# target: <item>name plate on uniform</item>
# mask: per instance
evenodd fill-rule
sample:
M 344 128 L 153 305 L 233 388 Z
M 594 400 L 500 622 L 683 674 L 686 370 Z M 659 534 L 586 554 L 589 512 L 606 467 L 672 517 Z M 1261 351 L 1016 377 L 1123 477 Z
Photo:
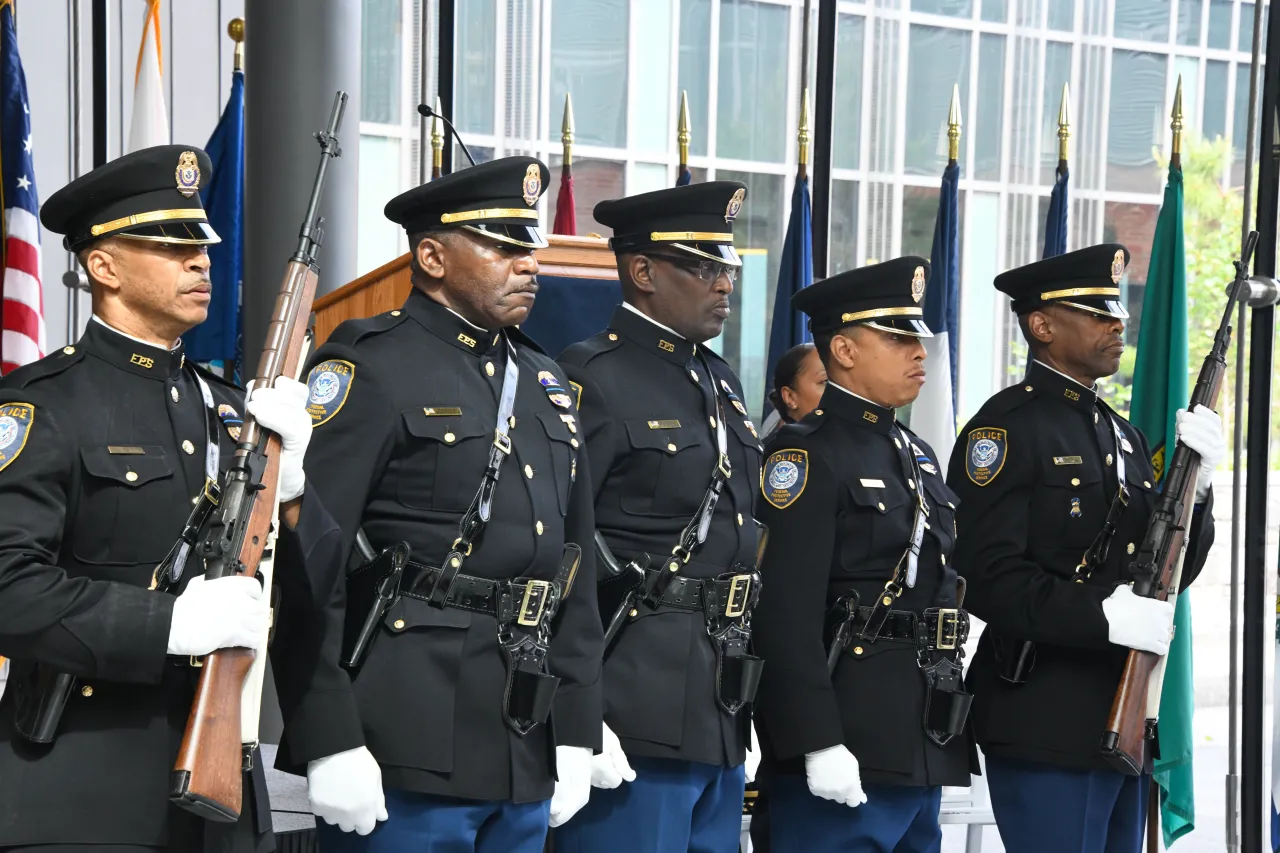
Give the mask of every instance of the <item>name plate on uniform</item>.
M 109 455 L 145 455 L 145 449 L 138 446 L 118 446 L 112 445 L 107 447 Z
M 1084 464 L 1081 456 L 1055 456 L 1053 459 L 1055 465 L 1059 466 L 1076 465 Z
M 424 414 L 428 417 L 442 416 L 453 417 L 461 416 L 462 412 L 461 407 L 424 407 Z
M 860 479 L 860 483 L 863 487 L 870 488 L 885 488 L 885 484 L 883 480 L 879 479 L 867 479 Z
M 667 419 L 663 420 L 648 420 L 648 428 L 652 430 L 671 429 L 675 429 L 680 428 L 680 422 L 676 419 Z

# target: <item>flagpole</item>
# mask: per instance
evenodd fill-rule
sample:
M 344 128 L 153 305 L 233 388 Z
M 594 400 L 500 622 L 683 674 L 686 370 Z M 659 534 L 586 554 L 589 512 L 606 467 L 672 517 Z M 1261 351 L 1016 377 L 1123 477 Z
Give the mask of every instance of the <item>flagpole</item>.
M 691 126 L 688 105 L 687 90 L 682 90 L 679 107 L 678 116 L 677 137 L 679 160 L 677 175 L 677 185 L 679 185 L 682 177 L 688 170 L 688 156 L 691 139 Z
M 809 127 L 810 117 L 810 107 L 809 88 L 803 86 L 800 114 L 797 133 L 798 153 L 798 177 L 802 180 L 808 180 L 808 167 L 811 136 Z
M 438 120 L 433 118 L 429 129 L 427 117 L 419 114 L 419 155 L 418 172 L 419 184 L 425 183 L 428 179 L 428 141 L 432 145 L 432 166 L 431 179 L 437 178 L 438 157 L 435 153 L 435 133 L 439 125 Z M 426 103 L 429 78 L 429 65 L 427 59 L 427 49 L 430 36 L 430 18 L 426 4 L 421 4 L 419 8 L 420 25 L 419 32 L 419 103 Z M 439 111 L 438 97 L 436 107 Z
M 830 227 L 833 124 L 838 6 L 837 0 L 819 0 L 816 66 L 816 83 L 814 115 L 814 137 L 812 194 L 812 259 L 814 280 L 820 280 L 828 277 Z
M 68 0 L 70 23 L 70 62 L 68 107 L 69 111 L 69 153 L 68 172 L 69 182 L 79 177 L 82 154 L 81 53 L 82 48 L 80 0 Z M 66 339 L 68 343 L 78 339 L 80 331 L 80 292 L 88 289 L 87 277 L 80 268 L 73 252 L 67 252 L 67 269 L 62 278 L 66 291 Z
M 1058 174 L 1062 174 L 1068 167 L 1070 130 L 1069 107 L 1069 83 L 1064 83 L 1060 103 L 1057 133 L 1059 144 L 1059 160 L 1057 168 Z
M 443 161 L 445 137 L 441 120 L 442 106 L 440 98 L 437 94 L 435 101 L 435 111 L 436 115 L 432 117 L 432 121 L 430 142 L 432 151 L 432 159 L 431 180 L 443 176 Z

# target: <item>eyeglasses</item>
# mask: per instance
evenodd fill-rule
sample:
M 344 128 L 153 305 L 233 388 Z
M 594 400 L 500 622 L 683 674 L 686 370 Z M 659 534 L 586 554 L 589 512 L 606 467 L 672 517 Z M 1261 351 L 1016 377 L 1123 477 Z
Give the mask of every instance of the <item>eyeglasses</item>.
M 721 275 L 725 276 L 731 284 L 735 283 L 738 275 L 738 268 L 708 259 L 704 259 L 695 263 L 692 259 L 678 258 L 663 254 L 655 254 L 648 257 L 665 261 L 695 274 L 703 281 L 709 284 L 714 284 Z

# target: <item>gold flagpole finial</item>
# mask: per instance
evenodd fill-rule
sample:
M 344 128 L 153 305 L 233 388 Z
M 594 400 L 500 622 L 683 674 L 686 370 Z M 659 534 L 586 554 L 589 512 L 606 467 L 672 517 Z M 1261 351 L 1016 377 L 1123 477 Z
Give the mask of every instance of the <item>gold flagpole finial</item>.
M 1062 93 L 1058 118 L 1059 160 L 1061 165 L 1068 161 L 1070 130 L 1069 107 L 1069 84 L 1064 82 Z
M 434 110 L 436 114 L 432 119 L 431 138 L 433 173 L 433 179 L 441 175 L 443 166 L 444 134 L 441 121 L 439 117 L 442 112 L 442 104 L 438 94 L 435 99 Z
M 954 84 L 949 113 L 947 134 L 948 140 L 948 155 L 949 163 L 953 164 L 958 161 L 962 122 L 958 84 Z
M 245 24 L 244 19 L 239 17 L 233 19 L 228 23 L 227 30 L 228 35 L 235 43 L 233 71 L 243 71 L 244 40 L 245 38 Z
M 682 90 L 679 111 L 677 139 L 679 147 L 679 160 L 681 167 L 688 166 L 688 154 L 691 137 L 691 128 L 686 90 Z
M 1183 87 L 1181 74 L 1179 74 L 1176 88 L 1171 116 L 1172 144 L 1170 160 L 1171 165 L 1180 168 L 1181 141 L 1183 126 Z
M 567 166 L 572 163 L 572 150 L 575 136 L 575 132 L 571 96 L 567 91 L 565 101 L 562 123 L 563 164 Z
M 809 152 L 811 136 L 810 131 L 810 105 L 809 88 L 805 87 L 802 93 L 802 98 L 797 135 L 798 147 L 798 162 L 802 172 L 806 170 L 809 160 Z

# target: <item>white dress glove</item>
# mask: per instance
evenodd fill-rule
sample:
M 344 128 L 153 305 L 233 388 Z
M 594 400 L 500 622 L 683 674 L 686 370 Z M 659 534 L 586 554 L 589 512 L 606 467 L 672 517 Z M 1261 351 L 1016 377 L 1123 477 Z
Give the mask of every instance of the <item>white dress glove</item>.
M 606 723 L 603 727 L 603 746 L 601 754 L 592 757 L 590 782 L 593 787 L 608 789 L 617 788 L 623 781 L 632 782 L 636 777 L 635 771 L 631 768 L 617 736 Z
M 749 784 L 754 783 L 761 760 L 760 748 L 754 722 L 751 723 L 751 736 L 750 747 L 746 752 L 744 766 L 745 783 Z
M 309 799 L 312 811 L 316 817 L 347 832 L 353 831 L 362 836 L 372 832 L 377 822 L 388 819 L 379 764 L 364 746 L 308 762 L 307 774 Z
M 1200 467 L 1197 480 L 1195 501 L 1200 504 L 1207 498 L 1215 469 L 1226 455 L 1226 443 L 1221 420 L 1217 413 L 1200 404 L 1191 412 L 1181 409 L 1176 414 L 1176 438 L 1200 455 Z
M 551 800 L 549 823 L 551 827 L 558 827 L 570 820 L 588 801 L 591 787 L 592 769 L 592 750 L 584 747 L 564 746 L 556 746 L 557 780 Z
M 306 409 L 309 391 L 306 385 L 290 378 L 281 376 L 272 388 L 253 388 L 246 409 L 261 425 L 279 435 L 282 443 L 277 500 L 282 504 L 302 496 L 305 486 L 303 462 L 312 431 L 312 420 Z
M 811 793 L 815 796 L 855 807 L 868 801 L 860 783 L 859 764 L 855 757 L 843 744 L 807 754 L 805 760 L 807 783 Z
M 1101 605 L 1108 623 L 1110 643 L 1163 656 L 1168 652 L 1173 632 L 1174 606 L 1172 602 L 1136 596 L 1128 585 L 1120 585 Z
M 219 649 L 236 647 L 261 650 L 267 633 L 263 629 L 269 619 L 269 608 L 259 581 L 253 578 L 234 576 L 208 580 L 203 575 L 192 578 L 174 602 L 167 649 L 168 654 L 183 656 L 201 656 Z

